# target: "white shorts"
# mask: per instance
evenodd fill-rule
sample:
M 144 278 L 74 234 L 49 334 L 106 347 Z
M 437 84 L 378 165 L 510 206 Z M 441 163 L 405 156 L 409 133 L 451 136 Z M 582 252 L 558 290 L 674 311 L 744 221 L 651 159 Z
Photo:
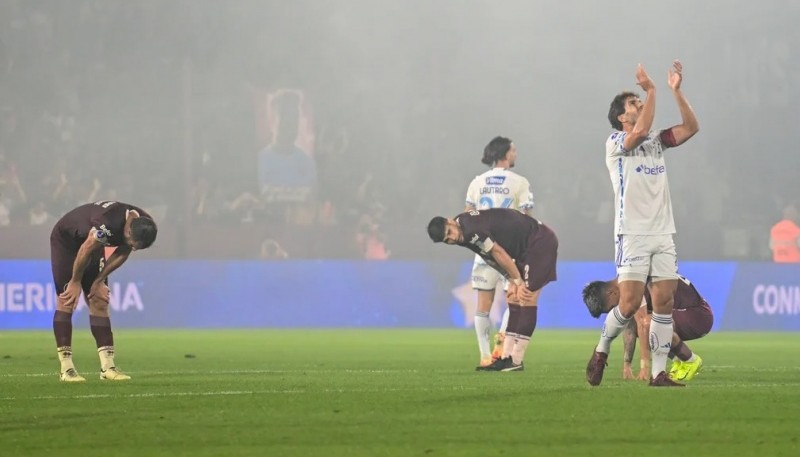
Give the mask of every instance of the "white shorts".
M 618 235 L 615 244 L 615 261 L 617 269 L 618 280 L 637 280 L 645 283 L 649 277 L 651 281 L 678 279 L 678 270 L 676 249 L 672 235 Z
M 480 290 L 495 290 L 499 282 L 504 289 L 507 289 L 506 279 L 496 270 L 487 264 L 476 260 L 473 264 L 471 280 L 473 289 Z

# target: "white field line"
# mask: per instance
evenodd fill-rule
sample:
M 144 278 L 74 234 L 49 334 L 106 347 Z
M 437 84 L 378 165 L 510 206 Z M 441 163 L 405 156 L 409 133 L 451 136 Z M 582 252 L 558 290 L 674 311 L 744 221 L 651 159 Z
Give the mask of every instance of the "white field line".
M 254 369 L 250 370 L 210 370 L 206 371 L 196 370 L 152 371 L 124 371 L 130 374 L 153 376 L 174 375 L 239 375 L 262 374 L 301 374 L 306 373 L 315 374 L 338 373 L 369 374 L 387 374 L 410 373 L 418 373 L 420 370 L 393 370 L 341 369 L 317 369 L 269 370 Z M 748 366 L 718 365 L 719 366 L 706 365 L 703 370 L 739 370 L 745 372 L 783 372 L 800 371 L 800 366 L 783 366 L 767 368 L 763 368 Z M 57 376 L 59 372 L 55 371 L 40 373 L 0 373 L 0 378 L 23 377 L 40 377 Z M 454 370 L 453 373 L 462 371 Z M 446 371 L 438 371 L 442 374 Z
M 68 400 L 101 399 L 150 398 L 173 397 L 192 397 L 264 395 L 308 394 L 331 393 L 380 393 L 403 392 L 436 392 L 459 391 L 478 391 L 480 387 L 458 386 L 437 388 L 421 387 L 373 389 L 326 389 L 309 391 L 300 389 L 247 390 L 184 392 L 153 392 L 122 394 L 95 394 L 73 395 L 51 395 L 24 397 L 0 397 L 0 401 L 31 400 Z
M 375 370 L 343 369 L 339 370 L 333 369 L 309 369 L 307 370 L 299 369 L 293 370 L 210 370 L 206 371 L 194 370 L 158 371 L 139 371 L 137 372 L 125 370 L 125 373 L 141 375 L 227 375 L 254 374 L 295 374 L 310 373 L 314 374 L 327 373 L 380 374 L 415 373 L 419 370 Z M 6 373 L 0 374 L 0 378 L 7 377 L 35 377 L 58 376 L 57 371 L 42 373 Z

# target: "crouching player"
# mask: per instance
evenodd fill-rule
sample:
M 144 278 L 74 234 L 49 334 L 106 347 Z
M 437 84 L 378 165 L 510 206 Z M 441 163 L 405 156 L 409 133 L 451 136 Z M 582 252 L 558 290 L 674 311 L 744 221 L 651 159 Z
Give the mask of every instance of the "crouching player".
M 680 276 L 674 296 L 673 317 L 674 329 L 669 357 L 673 361 L 668 376 L 675 381 L 691 381 L 703 367 L 703 359 L 693 352 L 684 342 L 701 338 L 710 332 L 713 322 L 713 314 L 709 305 L 689 280 Z M 641 342 L 640 369 L 636 380 L 648 380 L 650 376 L 650 348 L 647 340 L 652 305 L 649 291 L 646 287 L 642 305 L 624 330 L 624 356 L 623 379 L 634 379 L 631 366 L 637 335 Z M 602 314 L 607 313 L 617 305 L 619 300 L 619 290 L 617 279 L 607 281 L 595 281 L 588 284 L 583 290 L 583 300 L 592 316 L 597 318 Z

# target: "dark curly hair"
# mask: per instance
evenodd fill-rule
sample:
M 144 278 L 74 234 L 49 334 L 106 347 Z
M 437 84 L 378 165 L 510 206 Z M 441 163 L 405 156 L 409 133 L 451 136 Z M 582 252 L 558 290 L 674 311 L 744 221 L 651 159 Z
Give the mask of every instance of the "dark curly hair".
M 589 311 L 593 317 L 597 318 L 605 312 L 604 309 L 605 305 L 604 300 L 608 287 L 608 283 L 604 281 L 593 281 L 585 286 L 582 292 L 583 300 Z
M 486 165 L 491 166 L 500 160 L 504 159 L 511 147 L 512 140 L 505 137 L 497 136 L 490 141 L 484 149 L 484 154 L 481 162 Z
M 145 217 L 137 217 L 131 221 L 131 237 L 138 246 L 138 249 L 145 249 L 151 246 L 155 240 L 157 235 L 157 227 L 155 223 L 152 219 Z
M 617 117 L 625 113 L 625 106 L 626 100 L 632 97 L 638 97 L 638 95 L 629 91 L 625 91 L 615 96 L 610 105 L 608 117 L 612 127 L 617 130 L 622 130 L 622 124 Z
M 427 229 L 428 234 L 431 239 L 434 243 L 443 242 L 445 237 L 445 228 L 447 223 L 447 219 L 440 216 L 435 216 L 429 223 Z

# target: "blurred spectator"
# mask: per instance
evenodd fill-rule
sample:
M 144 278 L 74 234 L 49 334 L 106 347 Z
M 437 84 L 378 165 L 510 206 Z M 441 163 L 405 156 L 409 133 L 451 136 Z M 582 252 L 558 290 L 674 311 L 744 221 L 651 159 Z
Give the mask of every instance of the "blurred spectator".
M 385 241 L 385 235 L 381 232 L 380 227 L 369 215 L 362 215 L 357 228 L 355 240 L 362 258 L 369 260 L 387 260 L 390 255 L 390 251 L 386 248 Z
M 798 227 L 798 213 L 797 209 L 794 205 L 790 204 L 783 208 L 783 219 L 774 225 L 770 231 L 770 245 L 773 255 L 773 261 L 779 263 L 800 263 L 800 227 Z
M 276 260 L 281 259 L 286 259 L 289 257 L 287 253 L 276 240 L 270 238 L 266 238 L 261 244 L 260 251 L 260 258 L 263 259 Z
M 289 221 L 299 222 L 306 225 L 313 221 L 314 214 L 313 199 L 317 183 L 316 168 L 313 156 L 313 132 L 308 115 L 305 110 L 302 91 L 282 90 L 270 95 L 268 102 L 268 124 L 273 134 L 271 143 L 259 153 L 259 178 L 260 192 L 263 202 L 270 207 L 271 213 L 285 217 Z M 311 212 L 311 221 L 306 220 L 305 212 Z
M 45 225 L 50 225 L 55 223 L 56 221 L 54 217 L 48 213 L 45 205 L 43 201 L 39 201 L 29 210 L 29 221 L 30 225 L 34 226 Z

